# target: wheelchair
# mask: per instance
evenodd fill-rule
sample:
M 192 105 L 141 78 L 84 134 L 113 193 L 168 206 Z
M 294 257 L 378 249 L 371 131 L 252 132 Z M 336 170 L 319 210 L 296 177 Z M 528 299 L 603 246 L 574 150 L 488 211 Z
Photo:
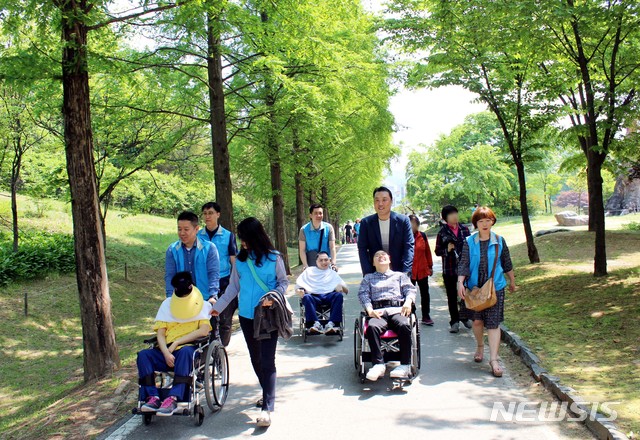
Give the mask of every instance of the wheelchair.
M 362 384 L 366 382 L 366 372 L 365 363 L 371 363 L 371 353 L 368 341 L 365 334 L 369 317 L 365 312 L 361 312 L 359 317 L 355 319 L 354 338 L 354 366 Z M 404 379 L 396 378 L 392 379 L 394 384 L 400 387 L 411 383 L 418 373 L 421 365 L 420 329 L 414 307 L 410 315 L 411 337 L 411 372 L 408 378 Z M 398 336 L 393 330 L 388 330 L 381 335 L 381 348 L 385 363 L 400 361 L 400 349 Z
M 310 333 L 308 328 L 306 328 L 305 307 L 302 301 L 302 297 L 299 300 L 300 319 L 299 321 L 300 333 L 303 337 L 303 341 L 307 342 L 308 336 L 324 335 L 320 333 L 321 334 Z M 330 315 L 331 309 L 329 305 L 325 304 L 321 304 L 316 309 L 316 320 L 320 322 L 324 327 L 330 320 Z M 345 317 L 344 306 L 343 304 L 342 317 L 340 327 L 336 328 L 335 334 L 331 335 L 325 335 L 326 336 L 338 336 L 339 341 L 343 341 L 345 326 Z
M 177 402 L 177 408 L 173 415 L 193 417 L 196 425 L 201 426 L 204 420 L 205 413 L 203 405 L 205 400 L 211 412 L 218 412 L 224 405 L 228 394 L 229 380 L 229 369 L 227 351 L 218 339 L 211 341 L 209 335 L 192 342 L 197 347 L 193 355 L 192 371 L 189 376 L 175 377 L 171 368 L 169 372 L 154 372 L 155 384 L 159 391 L 161 401 L 167 397 L 172 384 L 187 383 L 187 401 Z M 141 408 L 145 403 L 142 398 L 142 385 L 147 385 L 143 379 L 139 379 L 139 397 L 137 407 L 132 410 L 132 414 L 141 415 L 145 425 L 149 425 L 155 416 L 156 412 L 142 412 Z M 142 341 L 151 348 L 157 348 L 157 336 Z
M 342 307 L 342 321 L 340 321 L 340 327 L 336 327 L 336 332 L 331 335 L 326 335 L 323 333 L 309 333 L 309 329 L 307 327 L 307 321 L 305 317 L 305 308 L 300 297 L 300 334 L 302 335 L 304 342 L 307 342 L 307 338 L 310 336 L 337 336 L 340 342 L 344 337 L 344 304 Z M 331 311 L 331 306 L 324 304 L 320 304 L 316 309 L 316 320 L 324 327 L 330 321 Z

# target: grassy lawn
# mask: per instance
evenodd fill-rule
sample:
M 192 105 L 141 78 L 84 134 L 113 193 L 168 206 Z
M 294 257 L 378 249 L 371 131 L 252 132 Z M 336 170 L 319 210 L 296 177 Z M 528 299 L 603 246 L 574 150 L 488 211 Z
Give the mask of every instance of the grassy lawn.
M 59 435 L 63 437 L 68 435 L 76 422 L 64 415 L 52 415 L 50 405 L 55 404 L 60 409 L 73 407 L 67 396 L 82 384 L 82 338 L 75 275 L 52 275 L 44 279 L 32 282 L 16 283 L 0 289 L 0 319 L 5 330 L 0 333 L 0 344 L 2 352 L 0 359 L 0 432 L 2 437 L 19 438 Z M 164 294 L 163 278 L 164 252 L 169 243 L 175 239 L 174 220 L 142 215 L 128 216 L 113 210 L 107 217 L 107 253 L 110 288 L 115 327 L 123 366 L 131 366 L 135 359 L 135 354 L 141 347 L 141 339 L 150 333 L 153 315 Z M 71 233 L 71 219 L 68 205 L 55 201 L 35 202 L 21 197 L 19 204 L 21 211 L 20 228 L 35 228 L 58 232 Z M 93 385 L 107 393 L 112 392 L 121 381 L 116 378 Z M 0 216 L 9 218 L 9 199 L 4 195 L 0 195 Z M 24 293 L 28 295 L 29 315 L 24 317 Z M 128 278 L 124 278 L 124 265 L 127 264 Z M 91 415 L 90 420 L 101 416 Z
M 637 321 L 640 316 L 640 232 L 620 230 L 624 223 L 640 220 L 640 215 L 607 219 L 607 248 L 609 276 L 605 278 L 594 278 L 590 273 L 593 267 L 593 235 L 583 227 L 572 228 L 572 232 L 548 235 L 535 239 L 543 263 L 532 265 L 528 264 L 521 224 L 497 225 L 495 230 L 506 238 L 514 260 L 519 291 L 507 297 L 505 319 L 508 326 L 521 335 L 541 358 L 544 366 L 553 374 L 561 377 L 564 384 L 575 388 L 582 397 L 589 401 L 621 403 L 613 407 L 619 414 L 618 424 L 626 432 L 640 433 L 640 326 Z M 533 220 L 534 231 L 553 227 L 554 221 L 547 217 Z

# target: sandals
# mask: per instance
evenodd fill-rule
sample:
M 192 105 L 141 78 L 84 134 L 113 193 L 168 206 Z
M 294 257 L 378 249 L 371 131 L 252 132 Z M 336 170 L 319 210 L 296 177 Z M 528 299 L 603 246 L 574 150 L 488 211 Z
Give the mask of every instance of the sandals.
M 494 377 L 502 377 L 503 375 L 503 371 L 498 360 L 494 359 L 489 362 L 490 368 L 491 366 L 491 371 Z M 495 364 L 496 365 L 498 366 L 496 368 Z
M 478 345 L 477 348 L 476 352 L 474 356 L 474 362 L 479 363 L 483 361 L 484 345 Z

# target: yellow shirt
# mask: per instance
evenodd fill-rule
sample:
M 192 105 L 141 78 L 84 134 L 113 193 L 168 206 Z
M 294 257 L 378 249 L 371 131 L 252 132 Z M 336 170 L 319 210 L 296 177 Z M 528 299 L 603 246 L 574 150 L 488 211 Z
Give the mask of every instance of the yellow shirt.
M 203 325 L 206 324 L 211 331 L 210 320 L 199 320 L 184 323 L 172 322 L 156 321 L 152 330 L 156 331 L 161 328 L 166 328 L 166 332 L 165 336 L 167 345 L 170 345 L 174 341 L 198 329 Z

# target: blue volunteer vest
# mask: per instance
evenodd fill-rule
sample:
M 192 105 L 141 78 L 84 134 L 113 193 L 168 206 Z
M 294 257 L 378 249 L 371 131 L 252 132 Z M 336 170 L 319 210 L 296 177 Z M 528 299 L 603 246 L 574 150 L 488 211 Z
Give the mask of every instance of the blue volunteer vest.
M 220 263 L 220 279 L 229 276 L 231 271 L 231 265 L 229 251 L 229 245 L 231 238 L 231 232 L 219 225 L 217 232 L 210 241 L 210 239 L 205 226 L 198 233 L 198 238 L 206 242 L 210 242 L 214 244 L 218 252 Z
M 488 268 L 488 272 L 487 276 L 489 276 L 495 259 L 495 243 L 499 244 L 494 280 L 496 290 L 500 290 L 505 288 L 507 284 L 504 275 L 503 269 L 499 258 L 502 253 L 503 247 L 503 242 L 502 238 L 497 236 L 494 232 L 491 232 L 489 247 L 487 252 Z M 469 249 L 470 257 L 470 275 L 467 281 L 467 288 L 472 289 L 478 285 L 478 276 L 480 260 L 480 246 L 479 235 L 477 232 L 466 238 Z
M 243 262 L 237 259 L 236 264 L 236 269 L 238 273 L 240 288 L 238 296 L 238 310 L 239 316 L 250 319 L 254 318 L 254 309 L 258 304 L 261 297 L 266 293 L 255 280 L 249 267 L 248 260 Z M 277 254 L 273 253 L 267 257 L 263 257 L 260 266 L 254 265 L 257 276 L 271 290 L 277 286 L 276 269 Z M 248 257 L 253 259 L 253 256 Z
M 306 244 L 306 251 L 323 251 L 328 253 L 330 257 L 332 257 L 329 246 L 330 224 L 325 222 L 321 222 L 320 228 L 316 231 L 313 227 L 312 222 L 308 222 L 303 228 L 303 231 L 305 236 Z M 325 231 L 322 238 L 321 249 L 318 249 L 318 245 L 322 228 Z
M 196 253 L 194 257 L 194 274 L 196 283 L 196 287 L 200 290 L 204 299 L 208 300 L 211 296 L 209 292 L 209 280 L 207 270 L 207 257 L 210 249 L 211 243 L 207 241 L 196 239 Z M 178 240 L 170 246 L 171 251 L 175 262 L 176 262 L 176 272 L 180 272 L 185 270 L 184 254 L 182 248 L 182 242 Z

